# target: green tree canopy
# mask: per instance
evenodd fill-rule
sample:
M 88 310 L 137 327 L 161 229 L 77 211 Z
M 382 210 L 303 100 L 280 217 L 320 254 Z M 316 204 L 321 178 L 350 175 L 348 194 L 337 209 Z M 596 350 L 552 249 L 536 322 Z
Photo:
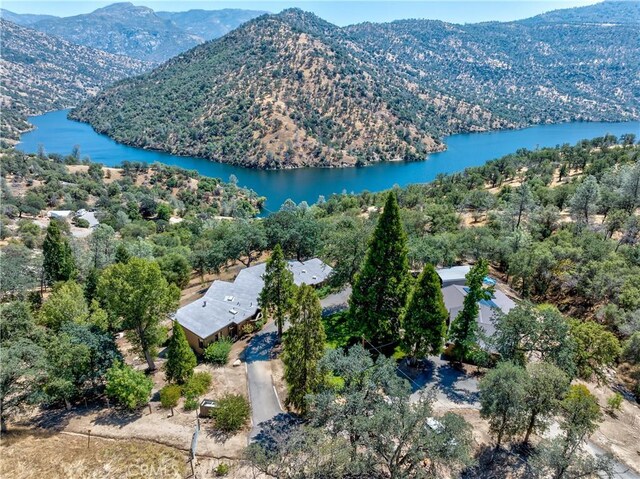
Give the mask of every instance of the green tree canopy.
M 165 373 L 168 380 L 182 384 L 188 380 L 193 374 L 193 370 L 197 364 L 197 361 L 194 353 L 189 345 L 182 327 L 174 320 L 172 332 L 167 349 L 167 361 L 165 365 Z
M 282 249 L 278 243 L 267 262 L 263 278 L 265 283 L 259 298 L 259 303 L 262 310 L 268 319 L 273 319 L 277 325 L 278 333 L 278 337 L 282 338 L 282 331 L 286 318 L 292 310 L 295 304 L 295 292 L 296 288 L 294 283 L 293 274 L 289 269 L 287 262 L 284 258 Z
M 321 317 L 322 309 L 319 300 L 313 287 L 303 284 L 298 290 L 296 297 L 296 306 L 290 317 L 291 326 L 284 337 L 282 358 L 284 365 L 284 376 L 287 383 L 289 393 L 287 400 L 288 404 L 303 412 L 307 410 L 306 396 L 316 391 L 321 382 L 321 375 L 317 365 L 324 352 L 325 334 Z
M 155 370 L 155 365 L 153 359 L 155 349 L 161 338 L 159 325 L 161 320 L 177 307 L 179 296 L 179 290 L 174 284 L 168 284 L 156 262 L 132 257 L 128 262 L 113 264 L 104 271 L 99 280 L 98 287 L 98 295 L 110 316 L 112 327 L 116 327 L 121 323 L 123 328 L 131 331 L 131 339 L 147 362 L 150 370 Z
M 453 344 L 453 354 L 461 361 L 468 357 L 469 353 L 477 344 L 477 319 L 479 312 L 479 301 L 491 298 L 491 291 L 483 289 L 483 282 L 488 273 L 488 265 L 487 261 L 483 259 L 474 265 L 466 276 L 467 292 L 463 302 L 463 308 L 452 322 L 449 333 L 449 339 Z
M 153 385 L 153 381 L 142 372 L 138 371 L 127 365 L 117 361 L 107 372 L 106 377 L 106 394 L 128 409 L 133 410 L 145 405 L 149 400 Z
M 67 239 L 62 234 L 58 221 L 52 219 L 47 229 L 47 232 L 43 244 L 43 261 L 44 279 L 45 283 L 50 285 L 58 281 L 67 281 L 71 279 L 75 276 L 77 271 L 74 257 Z
M 401 221 L 395 192 L 390 192 L 373 234 L 361 271 L 356 276 L 350 301 L 349 318 L 354 335 L 361 334 L 376 346 L 381 346 L 397 341 L 399 334 L 400 319 L 409 291 L 408 261 L 406 236 Z
M 481 409 L 480 414 L 489 421 L 490 430 L 496 437 L 496 449 L 501 446 L 503 439 L 512 437 L 523 431 L 526 425 L 526 414 L 527 376 L 524 368 L 509 362 L 501 362 L 496 368 L 489 371 L 479 384 Z
M 442 350 L 446 329 L 446 325 L 449 315 L 445 306 L 441 289 L 440 279 L 433 265 L 427 264 L 418 279 L 409 297 L 407 307 L 402 322 L 404 333 L 402 344 L 405 351 L 413 358 L 425 356 L 431 354 L 439 354 Z

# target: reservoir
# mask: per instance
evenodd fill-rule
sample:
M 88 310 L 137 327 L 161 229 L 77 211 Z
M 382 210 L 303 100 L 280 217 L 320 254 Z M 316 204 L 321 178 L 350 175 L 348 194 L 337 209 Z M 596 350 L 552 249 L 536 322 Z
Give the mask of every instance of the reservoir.
M 40 144 L 49 153 L 70 154 L 74 145 L 79 145 L 81 158 L 89 157 L 91 161 L 98 162 L 108 166 L 118 166 L 123 161 L 154 163 L 158 162 L 197 171 L 203 175 L 220 178 L 227 181 L 232 174 L 237 177 L 239 185 L 254 189 L 259 195 L 267 197 L 266 210 L 276 210 L 288 198 L 298 203 L 304 201 L 315 203 L 320 195 L 327 197 L 334 193 L 384 190 L 393 186 L 429 182 L 439 174 L 461 171 L 468 167 L 479 166 L 492 159 L 500 157 L 522 148 L 532 149 L 559 145 L 565 143 L 574 144 L 580 140 L 611 134 L 618 136 L 627 133 L 634 133 L 640 137 L 640 122 L 600 123 L 575 122 L 553 125 L 541 125 L 519 130 L 507 130 L 483 133 L 458 134 L 444 138 L 448 149 L 442 152 L 430 154 L 424 162 L 388 162 L 360 168 L 327 169 L 323 168 L 310 168 L 269 171 L 250 169 L 213 162 L 205 159 L 179 156 L 122 145 L 103 135 L 96 133 L 88 124 L 67 120 L 68 110 L 60 110 L 28 118 L 36 128 L 22 135 L 18 149 L 28 153 L 36 153 Z

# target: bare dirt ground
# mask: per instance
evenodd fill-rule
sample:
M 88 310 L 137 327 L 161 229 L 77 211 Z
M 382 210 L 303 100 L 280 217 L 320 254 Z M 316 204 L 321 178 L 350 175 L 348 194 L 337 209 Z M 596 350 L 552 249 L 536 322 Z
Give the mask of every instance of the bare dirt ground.
M 584 383 L 597 398 L 603 411 L 603 421 L 598 429 L 590 439 L 594 443 L 601 448 L 612 453 L 624 463 L 640 473 L 640 405 L 629 400 L 624 400 L 620 411 L 613 413 L 604 412 L 607 406 L 607 399 L 615 393 L 612 389 L 604 385 L 600 386 L 592 383 Z
M 162 408 L 159 401 L 159 391 L 166 383 L 163 369 L 166 351 L 162 348 L 156 361 L 157 370 L 152 376 L 154 387 L 149 405 L 133 413 L 108 405 L 106 401 L 87 405 L 80 404 L 68 411 L 59 410 L 39 411 L 27 421 L 50 431 L 60 431 L 85 434 L 90 430 L 92 435 L 116 439 L 135 439 L 155 442 L 188 451 L 197 421 L 196 412 L 183 410 L 184 399 L 181 399 L 172 417 L 170 411 Z M 240 394 L 248 398 L 247 380 L 244 364 L 234 367 L 233 363 L 240 355 L 246 344 L 246 339 L 234 344 L 228 364 L 223 367 L 214 367 L 208 364 L 199 364 L 195 370 L 209 372 L 212 377 L 212 386 L 201 398 L 216 399 L 227 393 Z M 202 457 L 208 458 L 239 459 L 248 442 L 249 425 L 243 430 L 232 436 L 222 435 L 215 429 L 213 421 L 207 418 L 201 418 L 201 430 L 197 451 Z M 145 370 L 147 363 L 138 357 L 125 337 L 119 337 L 117 343 L 127 363 L 140 370 Z

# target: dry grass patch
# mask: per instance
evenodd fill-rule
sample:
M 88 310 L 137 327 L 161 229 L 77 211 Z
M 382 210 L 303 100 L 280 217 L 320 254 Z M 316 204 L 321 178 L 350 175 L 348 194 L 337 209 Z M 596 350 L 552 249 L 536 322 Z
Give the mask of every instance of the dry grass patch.
M 89 479 L 123 479 L 141 479 L 150 477 L 163 478 L 184 478 L 186 473 L 186 456 L 178 450 L 165 446 L 149 442 L 130 440 L 106 440 L 92 437 L 89 449 L 86 437 L 55 433 L 49 433 L 30 430 L 19 430 L 4 435 L 1 445 L 0 476 L 27 479 L 40 479 L 44 477 L 48 479 L 75 477 Z

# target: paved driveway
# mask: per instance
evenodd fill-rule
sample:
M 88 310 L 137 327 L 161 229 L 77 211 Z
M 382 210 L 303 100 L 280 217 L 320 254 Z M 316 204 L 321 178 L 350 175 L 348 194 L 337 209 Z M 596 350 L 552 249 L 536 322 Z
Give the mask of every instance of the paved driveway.
M 272 351 L 277 342 L 277 329 L 274 322 L 270 322 L 258 333 L 254 336 L 245 349 L 243 356 L 247 369 L 249 396 L 252 409 L 252 419 L 253 425 L 251 435 L 251 440 L 257 437 L 264 427 L 271 427 L 276 417 L 279 423 L 286 422 L 289 415 L 283 411 L 273 384 L 270 361 L 272 357 Z M 323 313 L 331 313 L 345 309 L 350 295 L 350 288 L 338 293 L 330 295 L 320 301 L 323 308 Z M 283 329 L 287 329 L 289 325 L 286 323 Z

